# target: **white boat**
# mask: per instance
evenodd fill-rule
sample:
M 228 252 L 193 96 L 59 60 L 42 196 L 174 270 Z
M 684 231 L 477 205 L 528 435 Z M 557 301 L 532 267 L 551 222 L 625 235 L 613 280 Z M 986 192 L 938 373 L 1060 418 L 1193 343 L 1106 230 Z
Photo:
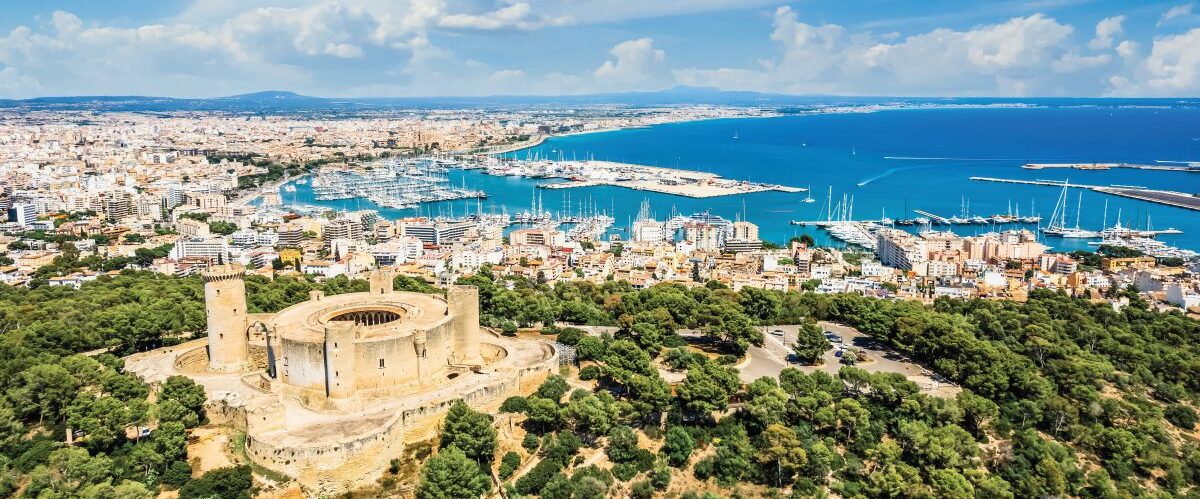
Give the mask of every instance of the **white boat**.
M 1085 230 L 1080 227 L 1082 192 L 1077 203 L 1076 222 L 1074 227 L 1067 227 L 1068 208 L 1067 199 L 1069 182 L 1063 181 L 1063 191 L 1060 196 L 1053 211 L 1048 225 L 1040 230 L 1045 234 L 1065 238 L 1101 238 L 1101 233 L 1097 231 Z
M 805 203 L 811 203 L 815 202 L 815 200 L 811 195 L 811 185 L 810 188 L 805 190 L 807 194 L 806 197 L 803 201 Z

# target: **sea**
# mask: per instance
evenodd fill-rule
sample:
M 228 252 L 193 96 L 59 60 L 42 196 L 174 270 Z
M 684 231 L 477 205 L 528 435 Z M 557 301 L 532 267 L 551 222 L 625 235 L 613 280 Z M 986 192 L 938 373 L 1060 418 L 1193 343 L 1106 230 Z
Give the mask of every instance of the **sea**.
M 582 208 L 615 217 L 614 235 L 630 225 L 644 200 L 657 218 L 704 212 L 758 224 L 761 239 L 781 244 L 801 234 L 810 234 L 820 245 L 841 245 L 818 227 L 791 225 L 792 220 L 826 220 L 831 207 L 852 206 L 853 220 L 916 218 L 918 209 L 944 217 L 959 215 L 1038 214 L 1047 222 L 1062 193 L 1062 187 L 1006 184 L 971 180 L 973 176 L 1034 180 L 1068 181 L 1073 184 L 1122 185 L 1200 193 L 1200 172 L 1137 170 L 1022 169 L 1026 163 L 1102 163 L 1179 164 L 1162 162 L 1200 162 L 1200 109 L 1192 106 L 1111 104 L 1069 101 L 1054 105 L 1039 104 L 1023 107 L 947 107 L 706 120 L 549 138 L 542 145 L 506 154 L 515 158 L 594 159 L 707 171 L 732 179 L 782 184 L 811 189 L 808 193 L 769 192 L 699 199 L 606 186 L 550 190 L 535 188 L 546 179 L 495 177 L 476 170 L 452 170 L 452 183 L 488 192 L 488 199 L 432 203 L 410 210 L 381 209 L 366 199 L 316 202 L 308 185 L 298 185 L 296 192 L 282 192 L 284 200 L 341 210 L 376 209 L 386 218 L 426 215 L 466 215 L 477 211 L 517 213 L 537 204 L 552 212 L 577 212 Z M 1128 227 L 1183 230 L 1182 234 L 1158 237 L 1170 245 L 1200 251 L 1200 212 L 1072 188 L 1067 196 L 1068 225 L 1096 231 L 1120 221 Z M 948 229 L 965 236 L 1013 228 L 1038 229 L 1033 225 L 955 225 Z M 1085 240 L 1046 237 L 1043 242 L 1057 250 L 1096 249 Z

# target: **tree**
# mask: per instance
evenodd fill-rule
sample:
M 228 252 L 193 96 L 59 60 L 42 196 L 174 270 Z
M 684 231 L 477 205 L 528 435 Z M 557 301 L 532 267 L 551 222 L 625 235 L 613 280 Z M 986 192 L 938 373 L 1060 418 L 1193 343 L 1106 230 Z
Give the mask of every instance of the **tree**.
M 609 441 L 606 453 L 610 460 L 616 463 L 628 462 L 636 459 L 637 450 L 639 450 L 637 436 L 633 429 L 627 426 L 615 426 L 609 433 Z
M 696 415 L 707 416 L 716 411 L 725 409 L 728 405 L 728 399 L 740 386 L 740 381 L 736 372 L 732 369 L 709 361 L 691 366 L 684 380 L 678 387 L 678 397 L 686 409 Z
M 695 446 L 694 440 L 688 432 L 682 426 L 673 426 L 666 432 L 664 445 L 660 451 L 667 459 L 672 466 L 679 467 L 685 466 Z
M 506 480 L 511 477 L 514 472 L 521 466 L 521 456 L 514 451 L 508 451 L 502 458 L 498 473 L 501 480 Z
M 186 483 L 180 490 L 179 499 L 206 499 L 214 497 L 225 499 L 250 499 L 253 494 L 253 483 L 250 466 L 245 465 L 233 467 L 222 468 L 209 471 L 202 476 Z
M 824 335 L 822 330 L 815 322 L 810 320 L 801 325 L 798 332 L 798 338 L 792 349 L 799 362 L 808 365 L 814 365 L 818 363 L 824 354 L 833 347 Z
M 472 499 L 481 497 L 491 489 L 491 480 L 477 463 L 456 447 L 452 446 L 442 449 L 422 465 L 420 482 L 416 490 L 416 498 L 421 499 Z
M 238 231 L 238 226 L 234 223 L 226 221 L 215 221 L 208 224 L 210 232 L 221 235 L 228 235 Z
M 560 407 L 558 403 L 552 400 L 534 396 L 528 398 L 529 406 L 527 413 L 529 421 L 537 425 L 539 432 L 545 432 L 547 429 L 556 428 L 560 421 Z
M 785 481 L 790 482 L 793 474 L 807 464 L 807 455 L 801 444 L 800 439 L 792 429 L 779 423 L 775 423 L 767 427 L 760 436 L 763 442 L 761 452 L 758 456 L 760 464 L 773 465 L 775 477 L 776 486 L 781 486 Z
M 536 393 L 537 396 L 558 402 L 565 395 L 569 388 L 565 378 L 558 375 L 552 375 L 545 380 L 539 387 Z
M 203 407 L 206 401 L 206 395 L 203 387 L 187 377 L 174 375 L 167 378 L 161 385 L 159 396 L 160 400 L 174 400 L 197 416 L 197 420 L 201 422 L 205 421 Z
M 577 432 L 586 437 L 594 437 L 608 432 L 617 416 L 612 404 L 613 400 L 611 396 L 606 393 L 599 395 L 584 392 L 582 396 L 578 397 L 572 396 L 566 408 L 567 417 L 573 422 Z
M 471 409 L 460 399 L 453 403 L 442 426 L 440 448 L 456 447 L 467 456 L 483 466 L 489 466 L 493 460 L 497 442 L 497 433 L 492 424 L 491 416 Z

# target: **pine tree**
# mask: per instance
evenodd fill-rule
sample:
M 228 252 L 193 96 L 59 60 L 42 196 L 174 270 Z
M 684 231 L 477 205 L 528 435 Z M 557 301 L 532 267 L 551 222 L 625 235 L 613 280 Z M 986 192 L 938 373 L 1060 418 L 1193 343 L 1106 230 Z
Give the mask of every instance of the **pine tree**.
M 473 461 L 457 447 L 451 446 L 442 450 L 427 461 L 421 469 L 421 480 L 416 492 L 417 499 L 461 499 L 481 497 L 491 489 L 491 481 L 477 463 Z

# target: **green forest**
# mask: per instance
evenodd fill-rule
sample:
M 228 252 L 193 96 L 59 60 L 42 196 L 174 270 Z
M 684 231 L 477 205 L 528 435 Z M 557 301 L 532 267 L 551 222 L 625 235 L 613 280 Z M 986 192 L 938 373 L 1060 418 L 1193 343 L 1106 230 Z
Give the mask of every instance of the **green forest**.
M 738 293 L 714 281 L 698 288 L 666 283 L 639 291 L 622 282 L 541 284 L 521 278 L 493 276 L 487 268 L 459 283 L 479 285 L 484 323 L 506 332 L 535 326 L 574 346 L 583 366 L 578 378 L 596 382 L 594 390 L 574 389 L 560 376 L 551 377 L 534 394 L 505 401 L 502 412 L 520 414 L 529 433 L 523 446 L 539 459 L 530 469 L 522 469 L 519 455 L 497 455 L 492 416 L 457 405 L 445 422 L 437 453 L 423 464 L 417 497 L 471 497 L 495 488 L 486 476 L 495 465 L 511 496 L 536 494 L 548 498 L 603 497 L 620 481 L 636 497 L 654 497 L 682 472 L 735 495 L 745 483 L 781 496 L 821 497 L 832 492 L 845 497 L 1200 497 L 1200 452 L 1195 439 L 1195 403 L 1200 392 L 1200 323 L 1180 314 L 1151 311 L 1138 299 L 1122 309 L 1049 291 L 1034 291 L 1027 302 L 940 300 L 933 304 L 746 288 Z M 180 497 L 248 497 L 252 491 L 248 467 L 224 468 L 194 479 L 183 453 L 187 429 L 204 423 L 202 389 L 182 377 L 168 380 L 153 403 L 146 401 L 150 388 L 121 369 L 120 356 L 198 337 L 204 327 L 202 281 L 127 270 L 82 287 L 0 288 L 0 417 L 0 494 L 27 497 L 150 497 L 163 488 L 180 490 Z M 778 379 L 764 378 L 743 386 L 732 367 L 751 345 L 762 344 L 762 324 L 810 324 L 820 319 L 858 328 L 960 385 L 964 390 L 954 399 L 931 397 L 903 377 L 844 366 L 837 376 L 787 369 Z M 341 278 L 326 280 L 247 278 L 251 311 L 275 311 L 304 299 L 312 288 L 331 294 L 366 290 L 366 282 Z M 678 330 L 700 331 L 719 356 L 690 355 Z M 580 449 L 603 448 L 612 469 L 579 463 Z M 617 326 L 613 336 L 589 336 L 563 323 Z M 658 373 L 656 362 L 682 373 L 683 381 L 673 387 Z M 440 292 L 424 283 L 398 277 L 397 289 Z M 79 436 L 71 447 L 64 442 L 68 426 Z

